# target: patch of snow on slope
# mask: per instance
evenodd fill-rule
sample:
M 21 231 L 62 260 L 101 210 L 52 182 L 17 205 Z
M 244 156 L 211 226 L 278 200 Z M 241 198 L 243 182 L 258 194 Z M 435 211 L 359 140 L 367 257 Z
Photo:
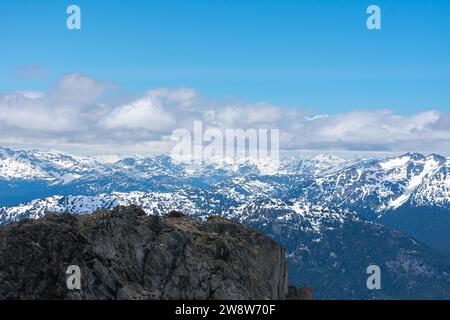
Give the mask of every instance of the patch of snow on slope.
M 13 158 L 0 159 L 0 178 L 7 180 L 16 179 L 27 179 L 46 178 L 48 175 L 43 171 L 35 167 L 31 164 L 21 160 Z
M 394 158 L 380 163 L 380 166 L 385 170 L 390 170 L 396 168 L 402 167 L 406 165 L 410 160 L 411 158 L 408 156 L 404 156 L 402 157 Z
M 423 170 L 417 175 L 412 176 L 408 184 L 404 193 L 399 197 L 390 201 L 388 207 L 388 208 L 393 209 L 397 209 L 407 201 L 411 196 L 411 195 L 416 188 L 421 185 L 426 177 L 430 177 L 440 166 L 440 162 L 435 160 L 431 157 L 428 157 L 425 162 Z

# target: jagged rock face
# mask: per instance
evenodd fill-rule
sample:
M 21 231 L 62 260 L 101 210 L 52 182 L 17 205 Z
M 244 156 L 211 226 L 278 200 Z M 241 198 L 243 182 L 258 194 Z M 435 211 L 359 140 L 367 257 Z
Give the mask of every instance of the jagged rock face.
M 85 216 L 51 214 L 37 221 L 25 221 L 5 227 L 0 233 L 0 299 L 285 299 L 288 293 L 287 272 L 284 250 L 272 240 L 254 230 L 218 217 L 213 217 L 203 222 L 198 222 L 186 216 L 148 216 L 140 208 L 132 207 L 118 207 L 111 211 L 101 211 Z M 81 290 L 68 290 L 66 270 L 71 265 L 78 265 L 81 271 Z

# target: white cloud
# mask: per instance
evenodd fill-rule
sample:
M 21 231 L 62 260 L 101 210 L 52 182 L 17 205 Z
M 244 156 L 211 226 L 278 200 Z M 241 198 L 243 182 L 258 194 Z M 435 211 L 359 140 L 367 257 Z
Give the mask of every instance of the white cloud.
M 45 94 L 41 92 L 37 91 L 18 91 L 18 94 L 24 95 L 22 96 L 29 99 L 40 99 L 45 97 Z
M 14 129 L 22 129 L 28 131 L 57 132 L 63 130 L 73 130 L 77 127 L 73 125 L 73 115 L 67 110 L 63 108 L 58 109 L 50 108 L 47 100 L 42 93 L 34 92 L 16 92 L 0 96 L 0 123 L 3 127 L 7 127 L 14 131 Z
M 286 130 L 292 133 L 290 145 L 302 148 L 334 148 L 350 150 L 366 149 L 385 150 L 404 149 L 404 147 L 426 150 L 434 142 L 444 142 L 449 139 L 441 135 L 437 136 L 437 124 L 449 116 L 436 111 L 428 111 L 408 116 L 400 115 L 388 110 L 379 110 L 375 111 L 358 111 L 340 114 L 333 116 L 311 118 L 294 124 Z M 446 134 L 450 134 L 450 126 L 443 128 Z M 414 147 L 409 143 L 415 140 Z
M 50 91 L 49 100 L 54 104 L 62 106 L 81 107 L 94 103 L 104 94 L 107 89 L 114 88 L 114 85 L 110 83 L 96 81 L 86 76 L 79 73 L 72 73 L 63 76 L 59 79 L 54 87 Z
M 176 125 L 175 119 L 167 112 L 163 108 L 161 101 L 153 96 L 146 96 L 116 109 L 104 119 L 103 124 L 106 128 L 111 129 L 121 128 L 124 129 L 145 129 L 151 132 L 158 133 L 165 132 Z
M 184 88 L 175 89 L 161 88 L 155 89 L 148 91 L 148 95 L 160 99 L 165 99 L 171 102 L 176 103 L 180 106 L 185 108 L 193 106 L 193 105 L 198 97 L 198 93 L 193 89 L 182 87 Z
M 242 128 L 255 126 L 258 127 L 262 125 L 265 126 L 271 126 L 276 125 L 287 116 L 292 114 L 292 110 L 276 107 L 263 103 L 259 103 L 255 104 L 244 104 L 230 105 L 220 109 L 215 112 L 216 116 L 216 121 L 226 127 L 232 128 L 237 127 Z
M 62 147 L 66 150 L 71 146 L 78 151 L 84 149 L 92 153 L 100 149 L 102 153 L 129 150 L 143 152 L 170 152 L 171 144 L 166 138 L 174 129 L 183 128 L 192 129 L 194 120 L 202 120 L 206 122 L 204 127 L 231 128 L 253 128 L 280 129 L 281 149 L 378 151 L 418 151 L 450 154 L 450 115 L 432 110 L 410 115 L 401 115 L 389 110 L 357 111 L 332 115 L 320 115 L 305 117 L 300 110 L 275 106 L 265 103 L 246 104 L 240 103 L 224 105 L 202 98 L 195 90 L 188 88 L 171 89 L 157 88 L 149 90 L 139 96 L 116 105 L 109 101 L 115 101 L 114 97 L 104 98 L 106 91 L 117 87 L 107 82 L 100 82 L 78 73 L 62 76 L 48 92 L 28 91 L 0 94 L 0 144 Z

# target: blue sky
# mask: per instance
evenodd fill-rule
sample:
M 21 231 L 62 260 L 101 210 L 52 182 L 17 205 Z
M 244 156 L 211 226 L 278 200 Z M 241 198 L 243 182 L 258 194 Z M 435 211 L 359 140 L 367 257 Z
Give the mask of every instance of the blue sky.
M 450 111 L 450 2 L 417 0 L 365 1 L 332 0 L 326 1 L 209 0 L 118 1 L 66 1 L 6 0 L 0 2 L 0 92 L 19 90 L 44 90 L 53 84 L 61 75 L 71 72 L 80 72 L 98 80 L 115 82 L 128 92 L 140 92 L 151 88 L 187 86 L 212 99 L 257 102 L 263 101 L 275 105 L 312 110 L 316 113 L 333 114 L 361 109 L 372 110 L 387 108 L 406 115 L 430 109 Z M 82 31 L 70 31 L 65 28 L 66 16 L 65 9 L 70 4 L 80 5 L 82 12 Z M 373 2 L 382 8 L 382 31 L 369 31 L 366 27 L 366 7 Z
M 204 121 L 205 128 L 280 129 L 280 148 L 287 150 L 378 152 L 418 152 L 450 154 L 450 2 L 446 0 L 376 0 L 372 2 L 359 0 L 150 0 L 146 1 L 54 0 L 1 0 L 0 8 L 0 145 L 21 148 L 55 149 L 83 153 L 163 153 L 172 151 L 174 142 L 167 138 L 176 130 L 182 128 L 192 129 L 194 121 Z M 77 4 L 82 11 L 82 30 L 66 29 L 66 7 Z M 382 15 L 382 30 L 368 30 L 366 9 L 372 4 L 379 5 Z

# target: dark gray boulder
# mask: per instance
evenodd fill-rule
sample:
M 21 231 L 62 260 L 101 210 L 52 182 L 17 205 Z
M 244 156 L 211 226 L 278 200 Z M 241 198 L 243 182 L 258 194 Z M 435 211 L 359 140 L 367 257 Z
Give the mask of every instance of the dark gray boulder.
M 284 249 L 269 238 L 252 229 L 219 217 L 212 217 L 201 223 L 181 214 L 162 217 L 148 216 L 137 206 L 126 207 L 118 207 L 110 211 L 101 211 L 86 216 L 50 214 L 39 220 L 22 222 L 7 226 L 0 231 L 0 299 L 285 299 L 288 294 L 287 271 Z M 81 290 L 69 290 L 66 284 L 67 277 L 66 270 L 71 265 L 77 265 L 81 271 Z

